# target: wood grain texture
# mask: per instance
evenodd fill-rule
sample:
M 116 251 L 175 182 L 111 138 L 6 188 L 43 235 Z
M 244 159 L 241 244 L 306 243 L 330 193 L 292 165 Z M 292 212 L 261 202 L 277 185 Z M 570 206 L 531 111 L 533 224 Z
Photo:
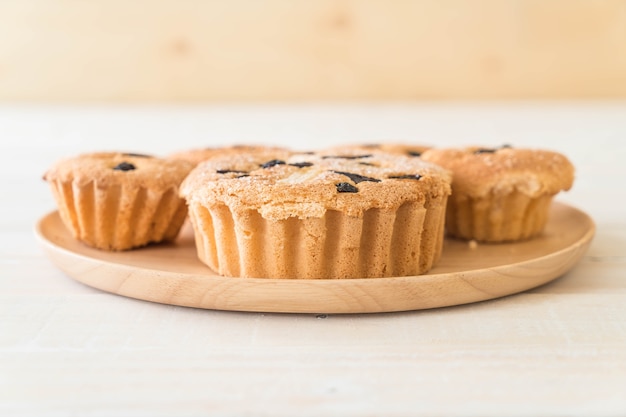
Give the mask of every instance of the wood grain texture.
M 4 178 L 0 222 L 0 411 L 2 417 L 136 417 L 259 416 L 292 417 L 436 416 L 525 417 L 532 416 L 609 417 L 626 416 L 626 219 L 623 206 L 626 171 L 626 102 L 604 102 L 323 104 L 171 106 L 110 106 L 0 105 L 0 175 Z M 505 141 L 517 146 L 541 146 L 565 152 L 578 169 L 574 188 L 557 199 L 589 214 L 597 222 L 597 232 L 585 256 L 562 277 L 540 287 L 507 297 L 454 307 L 392 313 L 338 315 L 246 313 L 180 307 L 143 301 L 103 292 L 72 279 L 52 264 L 33 236 L 33 224 L 55 206 L 51 192 L 41 178 L 44 169 L 61 157 L 91 150 L 124 149 L 165 154 L 181 149 L 250 140 L 289 145 L 296 139 L 307 145 L 328 146 L 349 140 L 405 139 L 445 146 L 462 146 L 473 142 L 495 147 Z
M 485 98 L 626 98 L 626 0 L 391 0 L 267 0 L 263 1 L 235 0 L 227 2 L 192 0 L 92 0 L 25 0 L 0 2 L 0 100 L 122 101 L 273 100 Z
M 507 244 L 481 244 L 474 249 L 464 241 L 450 239 L 445 242 L 441 260 L 429 273 L 418 276 L 360 279 L 263 279 L 222 277 L 198 261 L 191 229 L 186 228 L 175 244 L 155 245 L 137 250 L 115 253 L 88 248 L 74 239 L 63 225 L 57 211 L 41 219 L 36 228 L 37 237 L 53 262 L 71 277 L 87 285 L 116 294 L 161 303 L 201 308 L 242 311 L 296 313 L 373 313 L 414 310 L 456 305 L 492 299 L 534 288 L 561 276 L 577 263 L 585 253 L 595 233 L 594 223 L 585 213 L 556 202 L 551 209 L 550 222 L 542 236 L 522 242 Z

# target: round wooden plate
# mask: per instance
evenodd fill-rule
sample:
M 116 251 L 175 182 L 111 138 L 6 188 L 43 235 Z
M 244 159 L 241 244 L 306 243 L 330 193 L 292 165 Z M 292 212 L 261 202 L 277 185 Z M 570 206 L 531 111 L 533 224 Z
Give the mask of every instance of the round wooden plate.
M 175 243 L 154 245 L 133 251 L 114 253 L 89 248 L 72 238 L 56 211 L 44 216 L 36 225 L 36 236 L 52 261 L 69 276 L 87 285 L 116 294 L 154 302 L 199 308 L 240 311 L 301 313 L 364 313 L 414 310 L 456 305 L 486 300 L 522 292 L 558 278 L 575 265 L 586 251 L 595 233 L 595 226 L 591 218 L 580 210 L 561 203 L 554 203 L 546 230 L 542 236 L 525 242 L 501 244 L 480 244 L 473 249 L 466 241 L 445 239 L 442 257 L 436 267 L 426 275 L 384 278 L 329 280 L 293 279 L 288 280 L 221 277 L 197 260 L 191 228 L 185 227 Z

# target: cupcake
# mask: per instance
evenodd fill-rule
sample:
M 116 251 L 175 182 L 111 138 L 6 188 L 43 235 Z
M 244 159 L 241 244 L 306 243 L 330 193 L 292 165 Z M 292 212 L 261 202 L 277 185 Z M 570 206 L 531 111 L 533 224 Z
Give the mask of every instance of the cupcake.
M 474 146 L 462 148 L 431 149 L 422 154 L 422 159 L 439 165 L 451 171 L 453 176 L 452 191 L 446 214 L 446 228 L 448 234 L 455 237 L 483 242 L 495 242 L 518 241 L 534 237 L 542 233 L 547 222 L 551 202 L 556 194 L 571 188 L 574 178 L 574 167 L 564 155 L 552 151 L 537 149 L 519 149 L 508 146 L 497 148 L 485 148 Z
M 257 154 L 263 158 L 271 157 L 272 155 L 276 155 L 282 152 L 288 152 L 287 148 L 267 145 L 251 145 L 239 144 L 237 145 L 233 145 L 218 147 L 197 148 L 178 151 L 173 153 L 168 156 L 169 159 L 183 160 L 188 161 L 196 165 L 206 160 L 217 156 L 238 154 L 244 152 Z
M 450 177 L 447 171 L 416 158 L 380 153 L 364 155 L 340 155 L 317 153 L 297 153 L 268 160 L 250 152 L 213 158 L 197 166 L 182 184 L 180 195 L 186 199 L 194 231 L 199 259 L 220 275 L 241 277 L 328 279 L 365 277 L 369 278 L 425 274 L 440 257 L 443 241 L 445 208 L 450 189 Z
M 178 196 L 179 185 L 193 167 L 191 162 L 162 159 L 140 154 L 103 152 L 84 154 L 58 161 L 42 177 L 50 184 L 62 221 L 75 238 L 89 246 L 108 251 L 120 251 L 140 247 L 152 243 L 173 240 L 177 235 L 186 217 L 187 209 L 185 201 Z

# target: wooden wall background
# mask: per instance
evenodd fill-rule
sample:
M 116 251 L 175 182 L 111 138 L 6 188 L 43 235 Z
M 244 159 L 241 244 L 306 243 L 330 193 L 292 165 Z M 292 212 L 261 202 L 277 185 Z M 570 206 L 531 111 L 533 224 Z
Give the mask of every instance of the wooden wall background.
M 0 101 L 48 100 L 63 101 L 137 101 L 379 99 L 626 98 L 626 0 L 174 0 L 0 0 Z

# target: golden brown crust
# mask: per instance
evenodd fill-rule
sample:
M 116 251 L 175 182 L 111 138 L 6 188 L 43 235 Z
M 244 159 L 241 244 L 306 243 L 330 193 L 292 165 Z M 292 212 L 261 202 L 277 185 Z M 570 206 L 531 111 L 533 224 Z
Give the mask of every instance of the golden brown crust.
M 430 149 L 422 154 L 422 159 L 439 165 L 453 172 L 453 192 L 466 195 L 474 198 L 483 197 L 489 194 L 499 195 L 508 194 L 516 191 L 532 197 L 537 197 L 543 195 L 551 195 L 571 188 L 574 180 L 574 168 L 570 161 L 562 154 L 546 150 L 536 149 L 521 149 L 508 147 L 496 148 L 483 148 L 476 146 L 462 148 L 452 148 Z
M 289 152 L 286 148 L 282 147 L 265 145 L 250 145 L 241 144 L 237 145 L 233 145 L 220 147 L 194 148 L 194 149 L 183 150 L 173 153 L 168 156 L 169 159 L 183 160 L 188 161 L 196 165 L 204 161 L 218 156 L 231 155 L 235 155 L 241 153 L 254 153 L 260 155 L 270 156 L 282 152 Z
M 181 185 L 181 195 L 189 201 L 196 201 L 206 206 L 218 202 L 224 203 L 234 210 L 258 210 L 266 219 L 284 219 L 290 217 L 306 218 L 322 216 L 327 210 L 339 210 L 351 216 L 360 217 L 365 210 L 372 208 L 394 209 L 408 201 L 424 202 L 429 198 L 450 194 L 450 174 L 439 167 L 416 158 L 381 153 L 347 158 L 341 155 L 317 153 L 295 153 L 281 160 L 283 162 L 263 169 L 262 165 L 270 161 L 250 153 L 214 158 L 199 165 Z M 345 193 L 338 189 L 345 183 Z
M 373 152 L 386 152 L 405 156 L 418 157 L 427 150 L 432 148 L 431 146 L 419 144 L 414 144 L 399 142 L 392 142 L 388 143 L 351 144 L 341 145 L 325 148 L 323 152 L 331 153 L 350 154 L 361 153 L 365 154 Z
M 113 185 L 139 186 L 154 189 L 163 190 L 178 186 L 194 166 L 189 162 L 156 158 L 151 156 L 118 152 L 98 152 L 83 154 L 58 161 L 44 174 L 44 181 L 70 181 L 77 185 L 83 185 L 91 182 L 95 182 L 102 187 Z M 114 169 L 124 163 L 133 165 L 133 170 Z

